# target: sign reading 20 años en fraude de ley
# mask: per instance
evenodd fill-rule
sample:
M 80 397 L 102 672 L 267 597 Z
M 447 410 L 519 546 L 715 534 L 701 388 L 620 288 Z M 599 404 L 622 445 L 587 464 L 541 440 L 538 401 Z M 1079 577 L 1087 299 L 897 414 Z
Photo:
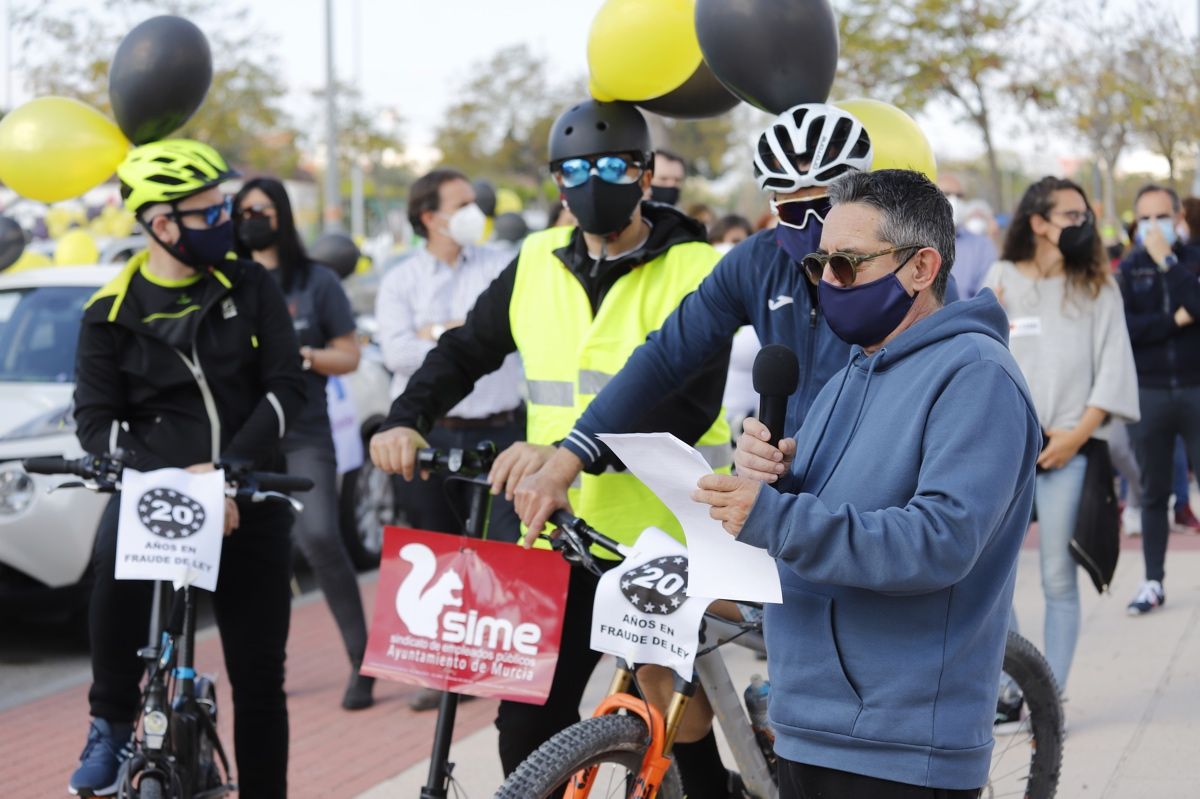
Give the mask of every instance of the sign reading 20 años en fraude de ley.
M 569 568 L 560 554 L 545 550 L 526 550 L 514 544 L 485 541 L 454 535 L 391 527 L 385 529 L 375 606 L 362 671 L 373 676 L 459 693 L 540 704 L 546 700 L 557 662 Z
M 159 580 L 172 582 L 176 588 L 189 585 L 211 591 L 216 591 L 223 537 L 225 504 L 225 482 L 223 470 L 197 474 L 178 469 L 163 469 L 145 473 L 125 468 L 122 479 L 115 579 Z

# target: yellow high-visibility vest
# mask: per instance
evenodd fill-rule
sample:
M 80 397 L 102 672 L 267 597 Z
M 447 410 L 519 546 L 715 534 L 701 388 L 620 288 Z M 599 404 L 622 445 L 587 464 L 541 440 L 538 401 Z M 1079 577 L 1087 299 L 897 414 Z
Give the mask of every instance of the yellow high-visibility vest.
M 681 243 L 619 278 L 608 292 L 595 316 L 583 286 L 553 252 L 568 244 L 572 228 L 556 228 L 529 235 L 522 244 L 509 312 L 511 331 L 521 357 L 529 390 L 527 441 L 545 445 L 564 439 L 593 398 L 623 366 L 632 353 L 708 275 L 721 256 L 706 242 Z M 646 527 L 657 526 L 682 541 L 682 530 L 673 515 L 638 479 L 628 473 L 611 470 L 597 476 L 584 473 L 568 494 L 574 511 L 596 529 L 621 543 L 631 544 Z M 723 408 L 695 446 L 717 471 L 729 472 L 732 462 L 729 429 Z M 609 555 L 596 547 L 596 555 Z

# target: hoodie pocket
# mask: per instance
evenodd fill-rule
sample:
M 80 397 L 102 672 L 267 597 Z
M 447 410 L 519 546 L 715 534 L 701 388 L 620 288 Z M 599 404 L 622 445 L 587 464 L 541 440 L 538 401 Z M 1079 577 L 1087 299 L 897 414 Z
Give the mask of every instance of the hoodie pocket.
M 850 735 L 863 706 L 860 696 L 848 678 L 833 634 L 831 598 L 784 586 L 784 604 L 770 607 L 773 612 L 768 618 L 768 647 L 772 654 L 772 694 L 770 708 L 770 719 L 784 726 Z

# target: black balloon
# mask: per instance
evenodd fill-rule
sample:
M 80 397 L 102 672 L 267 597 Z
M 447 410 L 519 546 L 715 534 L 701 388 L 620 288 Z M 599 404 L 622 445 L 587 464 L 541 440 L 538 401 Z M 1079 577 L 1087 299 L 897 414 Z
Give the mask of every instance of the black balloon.
M 24 231 L 17 222 L 7 217 L 0 217 L 0 270 L 6 269 L 17 261 L 23 253 L 26 242 Z
M 484 179 L 478 179 L 472 183 L 476 196 L 475 202 L 487 217 L 494 217 L 497 200 L 496 192 L 495 188 L 491 182 Z
M 697 0 L 695 12 L 696 29 L 704 60 L 722 83 L 738 97 L 768 112 L 777 114 L 799 103 L 825 102 L 829 94 L 838 62 L 838 32 L 833 12 L 827 0 Z
M 638 103 L 641 108 L 665 116 L 679 118 L 701 118 L 717 116 L 730 110 L 740 102 L 739 98 L 733 94 L 719 81 L 705 62 L 702 60 L 696 71 L 686 81 L 673 91 L 654 99 Z
M 527 236 L 529 231 L 528 226 L 524 218 L 520 213 L 509 212 L 495 216 L 494 225 L 494 238 L 499 241 L 514 243 L 519 242 Z
M 211 83 L 213 71 L 209 44 L 202 31 L 190 21 L 177 16 L 158 16 L 139 24 L 120 42 L 109 71 L 109 96 L 116 121 L 129 140 L 138 145 L 164 138 L 182 126 L 202 104 Z
M 359 248 L 348 235 L 341 233 L 326 233 L 321 236 L 309 247 L 308 252 L 311 259 L 327 266 L 337 273 L 340 279 L 344 279 L 354 273 L 358 261 L 361 255 Z

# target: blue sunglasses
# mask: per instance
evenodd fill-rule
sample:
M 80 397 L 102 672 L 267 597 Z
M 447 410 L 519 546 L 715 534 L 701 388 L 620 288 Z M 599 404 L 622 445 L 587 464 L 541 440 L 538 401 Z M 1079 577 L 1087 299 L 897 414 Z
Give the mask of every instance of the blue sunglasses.
M 627 185 L 637 182 L 641 177 L 645 168 L 641 162 L 615 155 L 606 155 L 593 158 L 571 158 L 560 162 L 555 170 L 560 184 L 563 188 L 572 188 L 580 186 L 587 182 L 591 175 L 595 175 L 603 181 L 614 185 Z
M 233 197 L 226 195 L 221 203 L 199 209 L 181 210 L 173 210 L 170 215 L 177 219 L 186 216 L 201 216 L 209 228 L 217 225 L 223 214 L 228 217 L 232 215 Z

